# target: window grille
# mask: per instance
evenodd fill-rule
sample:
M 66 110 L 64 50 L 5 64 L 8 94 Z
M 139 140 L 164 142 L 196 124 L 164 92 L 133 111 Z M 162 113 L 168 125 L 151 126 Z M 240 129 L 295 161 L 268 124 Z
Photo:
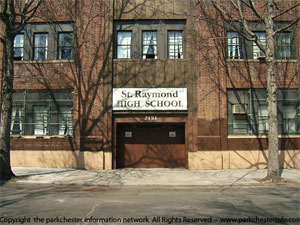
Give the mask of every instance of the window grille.
M 28 90 L 24 91 L 18 91 L 14 94 L 13 101 L 11 132 L 12 135 L 26 135 L 43 136 L 48 135 L 71 136 L 73 133 L 73 92 L 70 90 L 58 90 L 48 91 L 38 90 L 40 91 L 32 90 Z
M 267 94 L 265 89 L 253 89 L 235 90 L 231 89 L 227 91 L 228 97 L 228 130 L 229 134 L 245 134 L 249 135 L 268 134 L 269 128 L 268 119 L 268 115 Z M 280 89 L 277 96 L 278 102 L 278 128 L 279 134 L 300 134 L 300 96 L 299 89 Z M 234 106 L 239 104 L 240 105 L 245 105 L 244 110 L 247 113 L 235 113 Z M 245 106 L 250 103 L 250 107 Z

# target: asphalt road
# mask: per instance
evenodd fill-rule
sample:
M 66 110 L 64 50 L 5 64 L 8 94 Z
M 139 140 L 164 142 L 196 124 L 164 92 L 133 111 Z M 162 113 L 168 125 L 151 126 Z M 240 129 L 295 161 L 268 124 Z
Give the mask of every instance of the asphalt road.
M 93 224 L 153 224 L 157 225 L 162 224 L 300 224 L 300 187 L 296 185 L 266 186 L 253 186 L 217 187 L 201 186 L 183 187 L 124 186 L 120 188 L 87 186 L 40 185 L 9 183 L 0 186 L 1 195 L 0 212 L 0 224 L 77 224 L 82 225 Z

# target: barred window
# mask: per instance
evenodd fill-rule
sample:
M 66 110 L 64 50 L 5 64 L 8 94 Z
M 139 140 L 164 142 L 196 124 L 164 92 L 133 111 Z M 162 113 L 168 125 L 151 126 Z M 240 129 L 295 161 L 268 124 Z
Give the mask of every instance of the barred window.
M 281 133 L 286 134 L 300 134 L 300 93 L 299 89 L 281 89 L 278 93 L 278 103 L 279 125 L 279 129 Z
M 267 94 L 265 89 L 230 89 L 227 91 L 228 107 L 228 134 L 242 134 L 251 135 L 268 134 L 269 129 L 268 120 L 268 115 Z M 300 94 L 299 89 L 279 89 L 277 94 L 278 104 L 278 128 L 279 134 L 300 134 Z
M 73 133 L 73 91 L 71 90 L 26 90 L 19 90 L 14 93 L 13 100 L 12 120 L 11 127 L 11 135 L 28 135 L 41 136 L 50 135 L 71 136 Z

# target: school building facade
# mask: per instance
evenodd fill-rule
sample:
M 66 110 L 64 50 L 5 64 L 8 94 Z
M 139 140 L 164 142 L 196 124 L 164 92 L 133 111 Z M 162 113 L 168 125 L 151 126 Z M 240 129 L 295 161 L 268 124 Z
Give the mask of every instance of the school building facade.
M 263 54 L 253 42 L 245 40 L 217 17 L 212 8 L 195 4 L 195 1 L 185 0 L 135 0 L 131 1 L 113 0 L 88 0 L 84 1 L 47 1 L 40 9 L 37 15 L 15 39 L 15 57 L 14 98 L 11 131 L 11 156 L 12 166 L 27 166 L 94 169 L 143 168 L 231 169 L 238 168 L 267 168 L 268 122 L 266 87 L 266 64 Z M 298 25 L 278 34 L 276 45 L 276 67 L 278 83 L 278 107 L 280 162 L 281 168 L 300 168 L 300 133 L 299 38 L 300 30 Z M 251 27 L 264 43 L 265 39 L 264 26 L 248 15 Z M 291 18 L 282 18 L 276 26 L 286 23 Z

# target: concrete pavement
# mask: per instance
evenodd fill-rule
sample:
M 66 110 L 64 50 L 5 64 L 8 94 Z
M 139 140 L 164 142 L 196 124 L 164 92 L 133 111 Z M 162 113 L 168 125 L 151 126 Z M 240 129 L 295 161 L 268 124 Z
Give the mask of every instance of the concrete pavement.
M 12 182 L 24 183 L 49 184 L 81 185 L 100 186 L 136 186 L 140 185 L 151 186 L 196 186 L 200 185 L 207 186 L 211 185 L 216 186 L 252 185 L 258 185 L 262 184 L 257 180 L 264 178 L 267 173 L 267 169 L 241 169 L 219 170 L 197 170 L 175 169 L 129 169 L 107 170 L 106 171 L 100 170 L 61 169 L 55 168 L 18 167 L 12 167 L 13 171 L 18 178 L 14 179 Z M 300 169 L 284 169 L 282 172 L 282 177 L 287 181 L 282 183 L 298 185 L 300 186 Z

